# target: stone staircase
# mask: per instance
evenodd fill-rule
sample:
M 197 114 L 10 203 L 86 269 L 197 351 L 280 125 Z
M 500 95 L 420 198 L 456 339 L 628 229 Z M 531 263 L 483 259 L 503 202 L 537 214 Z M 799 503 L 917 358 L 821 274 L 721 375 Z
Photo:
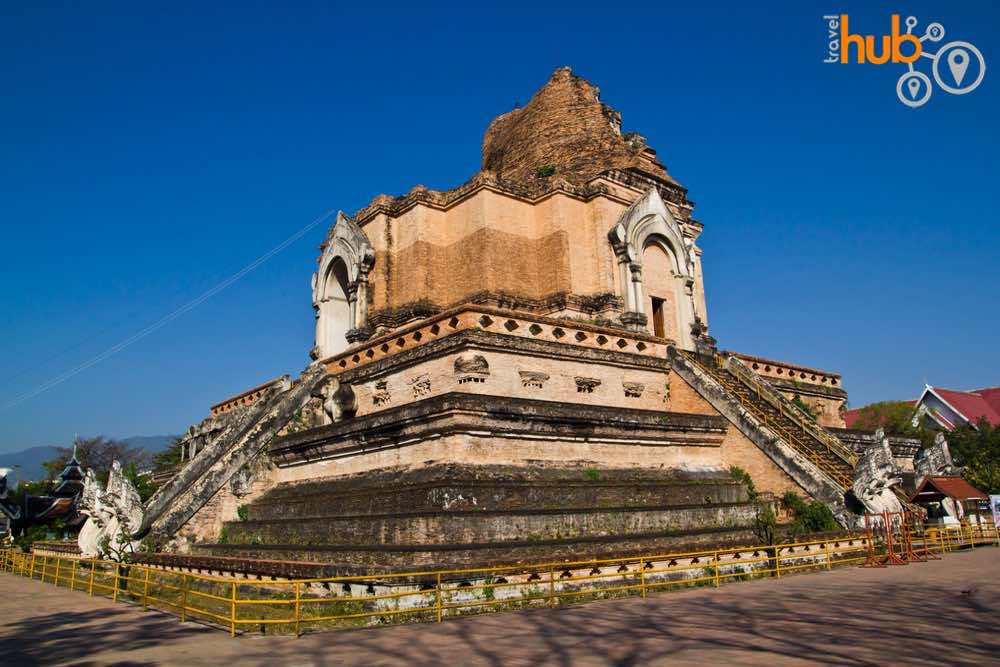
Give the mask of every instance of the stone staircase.
M 808 415 L 735 358 L 727 358 L 717 355 L 709 361 L 691 354 L 688 358 L 698 364 L 732 395 L 764 426 L 779 435 L 790 445 L 835 481 L 845 492 L 851 488 L 854 468 L 857 462 L 856 456 L 834 436 L 828 433 Z
M 713 353 L 696 354 L 671 346 L 667 349 L 672 369 L 811 496 L 827 505 L 842 526 L 849 527 L 857 525 L 857 515 L 848 505 L 856 458 L 850 450 L 772 387 L 733 357 L 725 358 Z
M 253 461 L 288 422 L 310 399 L 315 389 L 327 376 L 321 367 L 307 369 L 295 382 L 287 381 L 273 385 L 256 403 L 229 414 L 218 424 L 211 440 L 182 468 L 147 501 L 143 523 L 135 537 L 142 537 L 151 533 L 164 540 L 169 539 L 231 479 L 239 470 Z

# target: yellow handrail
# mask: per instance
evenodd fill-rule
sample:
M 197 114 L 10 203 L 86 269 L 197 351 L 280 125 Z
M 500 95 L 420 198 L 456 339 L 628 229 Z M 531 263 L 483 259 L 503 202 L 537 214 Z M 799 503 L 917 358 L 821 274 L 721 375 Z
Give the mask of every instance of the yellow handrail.
M 178 616 L 181 621 L 195 619 L 223 627 L 232 635 L 255 628 L 282 628 L 297 635 L 310 626 L 376 624 L 397 619 L 441 621 L 450 616 L 499 609 L 559 605 L 579 599 L 635 595 L 646 596 L 657 591 L 703 585 L 717 587 L 736 581 L 766 577 L 780 577 L 804 570 L 830 571 L 836 566 L 862 564 L 877 546 L 865 532 L 827 538 L 624 557 L 415 572 L 364 574 L 340 577 L 253 581 L 232 576 L 192 574 L 143 563 L 126 564 L 89 558 L 42 557 L 42 572 L 71 572 L 66 576 L 44 577 L 42 581 L 92 595 L 96 593 L 126 603 L 156 608 Z M 944 554 L 955 549 L 1000 545 L 1000 530 L 996 526 L 967 524 L 906 529 L 917 552 Z M 0 551 L 0 571 L 27 577 L 35 575 L 29 565 L 35 556 L 10 549 Z
M 759 396 L 770 403 L 774 407 L 827 447 L 834 454 L 853 467 L 857 462 L 857 457 L 835 437 L 828 433 L 813 420 L 802 412 L 797 406 L 771 387 L 765 385 L 762 379 L 746 367 L 737 358 L 729 357 L 726 367 L 740 380 L 750 384 L 757 390 Z

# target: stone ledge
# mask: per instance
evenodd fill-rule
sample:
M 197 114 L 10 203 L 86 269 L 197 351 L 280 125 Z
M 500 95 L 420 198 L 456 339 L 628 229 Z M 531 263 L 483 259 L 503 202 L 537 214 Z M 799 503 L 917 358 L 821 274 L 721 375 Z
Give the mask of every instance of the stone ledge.
M 564 439 L 594 441 L 612 441 L 639 446 L 719 446 L 726 430 L 726 420 L 722 417 L 622 408 L 588 406 L 583 409 L 575 404 L 529 399 L 454 393 L 448 393 L 333 424 L 276 438 L 269 447 L 269 456 L 279 467 L 355 454 L 374 449 L 406 445 L 452 433 L 472 432 L 498 437 L 526 436 L 541 439 Z
M 409 324 L 318 362 L 326 367 L 329 373 L 340 376 L 345 371 L 369 366 L 377 362 L 461 333 L 482 331 L 499 334 L 512 340 L 521 341 L 526 345 L 532 342 L 549 342 L 568 348 L 578 348 L 637 357 L 663 359 L 666 355 L 666 347 L 674 343 L 670 339 L 660 338 L 638 331 L 625 331 L 619 328 L 597 325 L 577 320 L 548 317 L 526 312 L 467 303 L 438 314 Z
M 502 352 L 515 352 L 520 355 L 607 364 L 635 369 L 669 371 L 671 365 L 665 358 L 592 348 L 546 340 L 536 340 L 490 332 L 467 329 L 370 362 L 364 365 L 339 372 L 336 376 L 343 382 L 372 381 L 382 376 L 416 364 L 431 358 L 439 357 L 458 350 L 472 349 Z

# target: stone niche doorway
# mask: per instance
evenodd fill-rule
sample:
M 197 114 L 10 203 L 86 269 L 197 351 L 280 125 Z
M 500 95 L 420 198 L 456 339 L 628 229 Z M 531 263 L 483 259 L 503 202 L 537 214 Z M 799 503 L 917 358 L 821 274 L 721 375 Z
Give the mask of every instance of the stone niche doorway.
M 644 247 L 642 258 L 644 288 L 647 294 L 646 306 L 649 317 L 649 332 L 656 336 L 679 340 L 677 304 L 677 290 L 682 287 L 676 259 L 665 241 L 655 237 Z
M 320 343 L 324 356 L 330 356 L 346 350 L 348 344 L 346 334 L 352 327 L 352 314 L 348 288 L 349 282 L 347 266 L 342 259 L 338 258 L 332 262 L 325 278 L 324 295 L 319 307 L 317 339 Z

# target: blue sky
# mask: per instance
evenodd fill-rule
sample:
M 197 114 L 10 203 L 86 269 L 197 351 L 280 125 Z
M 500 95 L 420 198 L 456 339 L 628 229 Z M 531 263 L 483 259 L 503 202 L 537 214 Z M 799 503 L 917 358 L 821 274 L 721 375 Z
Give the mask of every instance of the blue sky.
M 207 4 L 7 3 L 0 8 L 0 230 L 0 403 L 5 403 L 116 344 L 224 279 L 332 207 L 354 212 L 379 193 L 402 194 L 418 183 L 440 190 L 459 185 L 479 168 L 481 134 L 493 117 L 527 101 L 557 66 L 568 65 L 601 88 L 603 99 L 623 113 L 623 130 L 643 133 L 698 206 L 711 331 L 722 347 L 840 371 L 854 404 L 917 395 L 924 381 L 959 389 L 1000 383 L 998 294 L 1000 109 L 993 67 L 1000 67 L 1000 12 L 990 3 L 667 3 L 585 6 L 579 3 L 421 5 L 272 3 Z M 30 400 L 0 411 L 0 451 L 67 442 L 76 434 L 175 434 L 206 415 L 209 404 L 281 373 L 298 373 L 307 363 L 313 335 L 309 282 L 325 224 L 227 290 L 127 349 Z M 892 12 L 943 23 L 949 39 L 969 40 L 985 54 L 988 70 L 982 86 L 967 96 L 935 92 L 927 106 L 910 110 L 896 100 L 895 85 L 904 65 L 827 65 L 824 13 L 849 13 L 853 32 L 886 33 Z

